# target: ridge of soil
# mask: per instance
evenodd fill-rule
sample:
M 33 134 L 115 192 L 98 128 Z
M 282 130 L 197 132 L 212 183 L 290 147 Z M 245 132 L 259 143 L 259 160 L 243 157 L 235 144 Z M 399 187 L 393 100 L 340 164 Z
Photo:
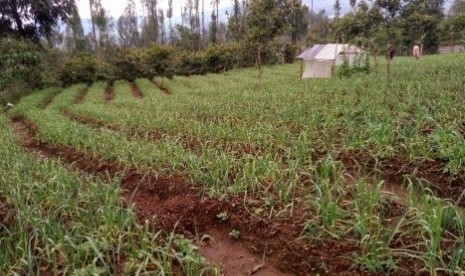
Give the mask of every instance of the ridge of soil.
M 115 96 L 115 94 L 114 90 L 112 86 L 110 86 L 106 89 L 105 93 L 104 98 L 105 96 L 105 102 L 107 102 L 107 103 L 113 100 L 114 100 Z
M 40 107 L 44 109 L 49 107 L 56 95 L 56 94 L 52 95 L 51 95 L 46 98 L 40 105 Z
M 84 103 L 86 97 L 88 93 L 88 89 L 84 90 L 78 94 L 75 100 L 75 104 L 80 104 Z
M 76 114 L 69 111 L 63 111 L 62 114 L 72 120 L 85 125 L 88 125 L 95 128 L 103 128 L 115 131 L 123 131 L 117 124 L 108 124 L 97 119 Z M 265 151 L 262 147 L 251 144 L 244 144 L 236 150 L 233 150 L 225 144 L 224 151 L 229 153 L 233 152 L 235 157 L 239 159 L 247 156 L 258 157 L 263 155 Z M 159 130 L 149 130 L 145 131 L 135 128 L 131 128 L 124 131 L 130 139 L 135 137 L 149 141 L 155 141 L 159 140 L 164 136 L 170 134 Z M 182 146 L 198 154 L 201 154 L 203 143 L 200 138 L 191 138 L 186 135 L 180 135 L 178 140 Z M 212 147 L 218 147 L 222 144 L 219 142 L 209 144 Z M 284 156 L 284 151 L 278 151 L 275 156 Z
M 160 90 L 161 90 L 162 93 L 166 95 L 170 95 L 171 93 L 171 92 L 167 86 L 163 85 L 157 81 L 153 81 L 154 85 Z
M 133 97 L 137 99 L 141 99 L 143 98 L 143 94 L 139 88 L 135 83 L 132 83 L 131 86 L 131 90 Z
M 72 120 L 84 125 L 88 125 L 95 128 L 102 128 L 114 131 L 120 132 L 123 130 L 117 125 L 111 125 L 93 118 L 87 117 L 73 113 L 69 111 L 62 111 L 62 114 L 66 117 Z M 157 141 L 163 137 L 164 133 L 156 130 L 148 131 L 143 133 L 135 128 L 127 130 L 128 138 L 137 137 L 145 139 L 149 141 Z
M 249 212 L 242 197 L 234 197 L 224 200 L 204 196 L 200 187 L 187 184 L 181 176 L 177 175 L 170 176 L 144 175 L 133 169 L 129 169 L 122 178 L 123 197 L 129 203 L 133 203 L 138 217 L 142 221 L 148 220 L 158 228 L 178 233 L 191 238 L 197 238 L 201 251 L 209 262 L 221 263 L 223 275 L 246 275 L 258 268 L 257 275 L 286 275 L 283 271 L 296 275 L 322 274 L 329 275 L 368 275 L 354 266 L 350 257 L 352 253 L 359 252 L 357 247 L 344 241 L 325 240 L 324 242 L 314 243 L 300 238 L 305 218 L 302 212 L 292 218 L 280 220 L 256 217 Z M 13 128 L 22 146 L 29 151 L 37 152 L 46 157 L 59 159 L 88 174 L 96 176 L 106 174 L 114 176 L 126 170 L 119 164 L 107 162 L 91 157 L 70 147 L 55 147 L 40 141 L 35 137 L 35 127 L 23 118 L 16 118 L 13 122 Z M 239 231 L 239 238 L 234 242 L 228 237 L 232 229 Z M 223 221 L 216 216 L 221 213 L 227 213 L 227 219 Z M 265 266 L 261 268 L 263 261 Z
M 414 180 L 423 180 L 422 184 L 431 189 L 436 196 L 445 200 L 451 200 L 461 207 L 465 207 L 465 197 L 461 196 L 465 185 L 465 175 L 457 175 L 455 176 L 445 172 L 446 164 L 443 160 L 425 160 L 418 164 L 415 164 L 404 157 L 398 156 L 382 159 L 377 161 L 370 157 L 368 153 L 364 152 L 346 152 L 339 155 L 337 159 L 342 162 L 346 169 L 351 172 L 357 172 L 361 170 L 367 170 L 372 172 L 376 170 L 380 172 L 381 179 L 385 181 L 385 189 L 395 193 L 400 196 L 407 195 L 407 189 L 402 186 L 407 175 Z
M 0 195 L 0 234 L 3 232 L 3 228 L 9 229 L 15 224 L 14 211 L 15 210 L 13 206 L 10 206 L 7 202 L 6 204 L 7 201 L 4 196 Z

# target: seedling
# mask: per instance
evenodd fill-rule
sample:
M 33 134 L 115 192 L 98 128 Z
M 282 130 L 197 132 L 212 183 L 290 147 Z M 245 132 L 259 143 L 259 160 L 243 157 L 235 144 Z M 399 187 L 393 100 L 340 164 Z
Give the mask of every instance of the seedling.
M 237 229 L 232 229 L 229 234 L 229 236 L 233 239 L 237 240 L 238 239 L 240 235 L 240 231 L 236 230 Z
M 223 222 L 228 220 L 229 217 L 227 212 L 226 211 L 224 212 L 218 213 L 216 216 L 219 220 Z

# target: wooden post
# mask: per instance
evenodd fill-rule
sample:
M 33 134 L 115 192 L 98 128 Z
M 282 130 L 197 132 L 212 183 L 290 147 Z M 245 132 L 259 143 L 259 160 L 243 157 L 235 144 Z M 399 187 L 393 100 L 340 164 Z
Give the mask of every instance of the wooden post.
M 303 78 L 303 59 L 301 59 L 301 64 L 300 77 L 301 81 Z

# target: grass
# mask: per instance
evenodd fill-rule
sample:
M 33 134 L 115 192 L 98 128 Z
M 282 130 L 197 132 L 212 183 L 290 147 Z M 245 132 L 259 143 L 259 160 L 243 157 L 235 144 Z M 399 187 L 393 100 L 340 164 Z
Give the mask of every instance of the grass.
M 259 202 L 260 216 L 277 219 L 293 216 L 296 210 L 304 212 L 306 219 L 302 229 L 303 236 L 310 244 L 332 240 L 356 245 L 360 250 L 350 256 L 354 264 L 364 270 L 375 273 L 398 272 L 410 261 L 419 264 L 419 268 L 431 274 L 445 273 L 464 273 L 465 259 L 463 196 L 440 198 L 444 183 L 428 183 L 415 177 L 415 169 L 429 162 L 441 167 L 432 180 L 461 178 L 465 171 L 465 124 L 463 80 L 465 55 L 432 56 L 416 61 L 405 58 L 395 58 L 393 76 L 390 80 L 381 72 L 341 79 L 300 81 L 298 64 L 268 67 L 260 90 L 253 69 L 234 70 L 226 74 L 174 78 L 163 83 L 172 93 L 165 95 L 149 79 L 139 79 L 135 83 L 143 94 L 143 100 L 132 97 L 130 82 L 118 81 L 113 85 L 115 100 L 105 102 L 104 94 L 108 87 L 106 83 L 96 83 L 89 87 L 78 85 L 62 91 L 53 87 L 27 97 L 9 113 L 10 117 L 22 116 L 36 125 L 38 140 L 57 147 L 71 147 L 91 157 L 95 157 L 146 173 L 165 175 L 181 175 L 193 185 L 202 185 L 206 193 L 225 199 L 230 195 L 244 196 L 244 202 Z M 80 192 L 87 196 L 103 196 L 101 206 L 110 206 L 108 229 L 96 230 L 95 235 L 70 242 L 62 236 L 57 240 L 66 242 L 66 258 L 57 253 L 56 244 L 38 243 L 36 247 L 45 248 L 56 264 L 62 259 L 76 258 L 61 266 L 71 270 L 86 269 L 91 257 L 109 273 L 116 253 L 104 248 L 119 238 L 121 228 L 134 234 L 140 242 L 127 249 L 130 253 L 155 241 L 160 234 L 142 231 L 133 218 L 133 212 L 118 204 L 118 184 L 104 185 L 74 177 Z M 399 172 L 410 184 L 398 210 L 385 195 L 385 183 L 379 176 L 385 174 L 380 164 L 387 160 L 397 161 L 398 168 L 412 168 L 410 173 Z M 126 263 L 132 268 L 170 269 L 168 263 L 176 256 L 156 253 L 156 248 L 139 258 L 131 259 Z M 42 214 L 33 214 L 40 217 L 60 208 L 77 208 L 59 200 Z M 168 252 L 177 238 L 171 238 L 167 244 L 160 244 L 160 252 Z M 48 166 L 36 173 L 54 176 L 60 173 Z M 84 102 L 78 105 L 74 103 L 77 95 L 87 89 L 88 93 Z M 186 261 L 185 266 L 197 271 L 202 269 L 199 263 Z M 28 267 L 38 262 L 26 258 L 33 253 L 22 252 Z M 346 161 L 348 155 L 361 168 L 358 172 Z M 85 214 L 77 213 L 71 220 L 79 225 Z M 42 108 L 40 104 L 53 95 L 53 100 L 47 108 Z M 10 201 L 18 195 L 5 192 L 1 195 Z M 73 245 L 85 247 L 87 251 L 72 251 Z M 39 204 L 50 204 L 45 193 L 42 197 Z M 43 237 L 50 237 L 51 233 L 41 229 Z M 30 235 L 22 238 L 25 249 Z M 63 233 L 69 230 L 69 225 L 60 226 Z M 13 167 L 12 172 L 20 171 L 22 167 Z M 7 260 L 15 259 L 16 255 L 8 255 Z M 19 149 L 10 136 L 11 145 Z M 4 269 L 13 269 L 4 262 Z M 32 214 L 25 221 L 33 220 Z
M 128 274 L 150 273 L 173 274 L 173 261 L 178 260 L 182 271 L 188 275 L 198 275 L 204 268 L 202 259 L 194 252 L 184 255 L 176 253 L 177 247 L 174 241 L 182 239 L 173 234 L 166 234 L 156 231 L 148 224 L 139 224 L 132 207 L 128 207 L 121 201 L 119 184 L 116 180 L 109 183 L 104 183 L 91 179 L 87 179 L 70 172 L 64 165 L 57 161 L 41 158 L 35 154 L 29 155 L 19 147 L 13 134 L 8 120 L 4 116 L 0 116 L 1 138 L 0 183 L 1 212 L 0 219 L 0 273 L 4 275 L 35 275 L 44 273 L 84 275 L 114 275 L 119 267 Z M 43 91 L 44 95 L 55 92 Z

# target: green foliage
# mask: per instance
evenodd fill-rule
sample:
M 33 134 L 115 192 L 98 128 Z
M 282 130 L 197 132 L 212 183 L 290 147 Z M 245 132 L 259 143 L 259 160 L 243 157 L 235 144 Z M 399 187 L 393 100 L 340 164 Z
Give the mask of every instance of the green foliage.
M 155 44 L 154 44 L 143 52 L 143 58 L 141 62 L 145 75 L 151 77 L 155 76 L 173 78 L 173 49 L 166 46 L 162 46 Z
M 12 34 L 22 37 L 32 39 L 36 42 L 39 42 L 39 38 L 45 37 L 50 38 L 54 27 L 57 25 L 60 20 L 66 22 L 71 13 L 76 9 L 75 0 L 44 0 L 40 1 L 32 0 L 3 0 L 0 5 L 0 37 Z
M 228 71 L 232 69 L 234 65 L 235 57 L 237 54 L 237 47 L 233 44 L 224 44 L 220 45 L 212 45 L 208 46 L 206 50 L 205 50 L 206 62 L 205 66 L 207 67 L 209 72 L 214 73 L 218 73 Z
M 43 64 L 44 56 L 37 46 L 26 40 L 22 39 L 15 39 L 10 37 L 6 37 L 0 40 L 0 97 L 2 104 L 6 101 L 14 100 L 23 95 L 43 85 L 43 75 L 45 68 L 43 68 Z
M 371 68 L 369 56 L 366 54 L 359 54 L 351 61 L 346 57 L 343 58 L 343 62 L 342 65 L 337 68 L 337 73 L 336 71 L 337 76 L 342 77 L 349 77 L 356 74 L 362 73 L 367 74 L 371 73 Z
M 175 71 L 177 75 L 185 76 L 194 75 L 203 75 L 208 72 L 205 65 L 206 61 L 205 55 L 202 53 L 195 53 L 183 52 L 178 55 L 176 65 L 176 71 Z
M 89 54 L 82 53 L 72 57 L 66 59 L 62 66 L 60 76 L 60 80 L 65 84 L 69 85 L 77 83 L 90 83 L 94 82 L 97 78 L 97 74 L 98 68 L 97 61 L 94 56 Z
M 236 230 L 237 229 L 233 229 L 229 232 L 229 236 L 233 239 L 235 240 L 239 239 L 240 235 L 240 231 Z

